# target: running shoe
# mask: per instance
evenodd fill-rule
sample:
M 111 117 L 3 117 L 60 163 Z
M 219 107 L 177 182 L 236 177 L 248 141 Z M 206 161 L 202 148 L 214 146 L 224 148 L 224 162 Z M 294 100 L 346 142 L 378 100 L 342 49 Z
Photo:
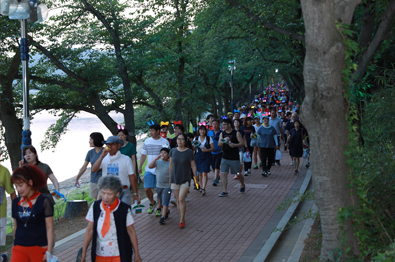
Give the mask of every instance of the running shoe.
M 155 213 L 156 217 L 160 217 L 161 215 L 161 210 L 159 207 L 156 211 L 156 215 Z
M 166 218 L 162 216 L 160 219 L 159 223 L 163 225 L 166 223 Z
M 238 176 L 236 175 L 235 174 L 234 179 L 238 179 Z
M 212 184 L 213 186 L 217 186 L 217 181 L 218 180 L 214 179 Z
M 166 215 L 165 219 L 168 219 L 170 212 L 170 210 L 168 210 Z
M 239 194 L 240 193 L 245 193 L 245 184 L 244 187 L 240 188 Z
M 271 175 L 271 173 L 269 169 L 267 172 L 267 175 Z
M 7 262 L 9 257 L 9 254 L 7 253 L 2 254 L 0 257 L 3 259 L 0 261 L 4 262 Z
M 260 167 L 262 167 L 262 160 L 259 164 Z
M 266 171 L 263 171 L 262 174 L 262 176 L 267 177 L 268 176 Z
M 248 171 L 245 171 L 245 174 L 243 175 L 248 176 L 249 172 L 248 174 Z
M 223 193 L 219 194 L 219 197 L 227 197 L 228 195 L 228 193 L 226 192 L 221 192 Z
M 153 213 L 155 206 L 156 208 L 157 203 L 158 202 L 154 201 L 154 204 L 150 204 L 150 206 L 147 212 L 149 214 Z
M 294 164 L 293 160 L 292 162 L 291 160 L 291 166 L 295 165 Z
M 177 206 L 177 203 L 175 198 L 174 198 L 172 199 L 171 199 L 170 203 L 175 206 Z
M 248 173 L 251 174 L 251 169 L 248 169 Z
M 306 167 L 307 168 L 311 167 L 310 166 L 310 162 L 307 162 Z
M 253 169 L 258 169 L 258 165 L 255 165 Z

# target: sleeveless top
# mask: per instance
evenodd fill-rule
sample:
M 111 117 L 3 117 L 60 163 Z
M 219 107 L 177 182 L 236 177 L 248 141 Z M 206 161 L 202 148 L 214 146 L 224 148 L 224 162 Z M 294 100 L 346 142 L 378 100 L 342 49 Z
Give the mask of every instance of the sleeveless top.
M 223 152 L 222 158 L 228 160 L 239 160 L 239 149 L 236 147 L 233 148 L 231 147 L 227 144 L 223 144 L 222 148 Z M 239 143 L 237 139 L 237 131 L 233 130 L 229 133 L 228 133 L 225 131 L 222 132 L 223 139 L 224 138 L 229 137 L 231 142 L 232 143 L 237 144 Z

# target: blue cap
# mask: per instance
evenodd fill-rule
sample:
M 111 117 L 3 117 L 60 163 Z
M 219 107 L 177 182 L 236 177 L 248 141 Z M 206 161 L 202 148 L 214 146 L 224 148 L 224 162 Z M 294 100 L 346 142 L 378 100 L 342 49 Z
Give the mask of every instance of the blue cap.
M 124 142 L 116 136 L 111 136 L 105 141 L 103 141 L 103 144 L 118 143 L 122 145 L 123 147 L 124 143 Z

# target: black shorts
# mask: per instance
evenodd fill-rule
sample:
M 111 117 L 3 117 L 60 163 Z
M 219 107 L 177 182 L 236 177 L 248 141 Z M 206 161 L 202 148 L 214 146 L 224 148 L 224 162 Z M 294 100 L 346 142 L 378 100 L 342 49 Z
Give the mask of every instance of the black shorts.
M 211 154 L 211 165 L 213 170 L 218 169 L 220 169 L 221 162 L 222 156 L 222 151 L 221 153 L 215 154 Z

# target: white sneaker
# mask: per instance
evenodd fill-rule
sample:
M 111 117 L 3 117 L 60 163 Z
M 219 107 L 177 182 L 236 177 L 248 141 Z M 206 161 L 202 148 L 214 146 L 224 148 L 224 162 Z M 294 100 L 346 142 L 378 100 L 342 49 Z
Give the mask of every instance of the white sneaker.
M 293 166 L 294 162 L 292 160 L 291 162 L 291 166 Z
M 248 173 L 251 174 L 251 169 L 248 169 Z
M 245 171 L 245 175 L 248 175 L 248 171 Z

